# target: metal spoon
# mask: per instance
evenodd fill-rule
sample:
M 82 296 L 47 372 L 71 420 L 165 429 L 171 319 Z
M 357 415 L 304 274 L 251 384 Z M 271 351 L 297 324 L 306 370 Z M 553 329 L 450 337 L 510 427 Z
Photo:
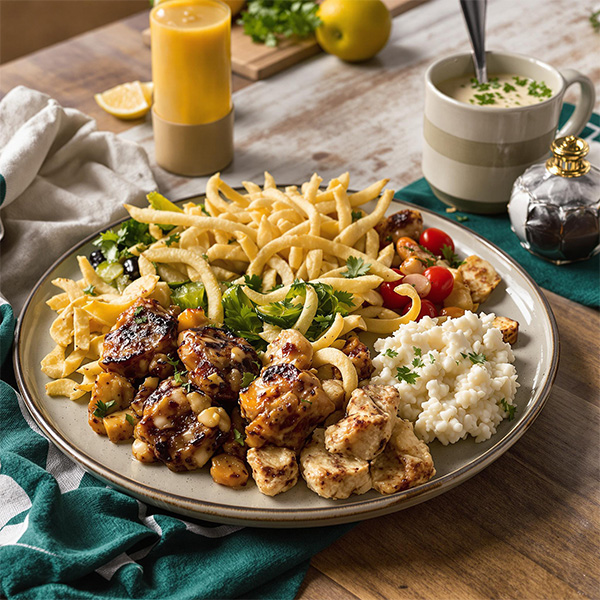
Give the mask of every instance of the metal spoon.
M 480 83 L 488 83 L 485 50 L 485 28 L 487 0 L 459 0 L 469 35 L 472 47 L 476 73 L 477 78 Z

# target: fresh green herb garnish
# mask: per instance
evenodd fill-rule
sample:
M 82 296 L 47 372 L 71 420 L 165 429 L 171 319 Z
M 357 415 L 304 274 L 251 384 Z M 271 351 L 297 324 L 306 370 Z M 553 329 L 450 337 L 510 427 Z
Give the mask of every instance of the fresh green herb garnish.
M 302 404 L 303 403 L 307 403 L 312 405 L 312 401 L 311 401 L 307 399 L 301 399 Z
M 118 262 L 122 258 L 126 258 L 129 253 L 127 249 L 138 244 L 146 246 L 154 242 L 154 238 L 150 235 L 148 224 L 141 223 L 132 219 L 130 219 L 122 224 L 116 232 L 111 230 L 103 233 L 92 243 L 100 249 L 108 263 Z
M 491 105 L 496 104 L 496 100 L 493 93 L 483 93 L 481 94 L 474 94 L 474 97 L 477 102 L 477 104 L 481 106 L 486 105 Z
M 97 296 L 97 294 L 95 291 L 95 286 L 91 285 L 89 285 L 83 289 L 83 292 L 88 295 L 93 296 Z
M 464 215 L 457 215 L 456 218 L 457 221 L 460 222 L 464 222 L 469 220 L 469 217 Z
M 516 406 L 508 403 L 505 398 L 502 398 L 499 403 L 504 412 L 506 412 L 508 416 L 507 417 L 509 421 L 513 420 L 515 418 Z
M 596 33 L 600 33 L 600 10 L 595 10 L 597 11 L 592 12 L 589 18 L 590 24 L 591 22 L 592 27 Z
M 263 283 L 262 278 L 258 275 L 255 274 L 251 276 L 245 275 L 244 278 L 245 285 L 254 291 L 261 292 Z
M 208 307 L 204 285 L 200 282 L 187 282 L 178 286 L 172 291 L 171 298 L 172 303 L 177 305 L 183 310 L 190 308 L 202 308 L 205 312 Z
M 391 358 L 395 358 L 398 354 L 398 352 L 392 349 L 387 349 L 383 354 Z
M 143 324 L 148 322 L 148 316 L 146 315 L 142 315 L 134 318 L 134 323 L 137 324 Z
M 135 426 L 136 424 L 135 420 L 132 415 L 127 413 L 126 416 L 125 415 L 127 421 L 130 425 Z
M 273 47 L 277 46 L 279 38 L 289 38 L 293 36 L 304 38 L 314 32 L 321 22 L 317 14 L 318 5 L 312 0 L 254 0 L 248 3 L 247 10 L 243 12 L 239 24 L 243 25 L 245 34 L 250 36 L 254 42 L 261 43 Z
M 430 364 L 434 364 L 436 360 L 434 355 L 430 353 L 428 355 L 430 359 Z
M 476 353 L 472 352 L 467 354 L 461 352 L 461 356 L 464 358 L 469 358 L 470 361 L 474 364 L 482 364 L 487 361 L 487 359 L 485 355 L 481 353 Z
M 181 387 L 187 392 L 185 393 L 190 393 L 192 390 L 193 385 L 192 381 L 188 380 L 185 384 L 184 382 Z
M 421 375 L 410 370 L 410 369 L 407 365 L 402 367 L 398 367 L 396 373 L 396 378 L 400 381 L 404 381 L 409 384 L 415 384 L 417 380 Z
M 183 382 L 182 375 L 184 374 L 180 371 L 176 370 L 174 373 L 174 382 L 177 384 L 182 384 Z
M 99 399 L 96 404 L 96 407 L 93 413 L 94 416 L 98 418 L 104 418 L 109 412 L 116 404 L 116 401 L 109 401 L 105 403 Z
M 142 311 L 143 311 L 143 307 L 141 306 L 139 306 L 134 309 L 134 316 L 139 316 Z
M 244 388 L 248 387 L 257 377 L 257 376 L 250 372 L 244 372 L 242 378 L 242 380 L 241 387 Z
M 351 212 L 352 218 L 352 222 L 355 222 L 363 217 L 362 211 L 353 211 Z
M 422 349 L 418 347 L 414 347 L 413 345 L 413 351 L 414 355 L 418 357 L 422 356 Z
M 201 211 L 201 212 L 205 214 L 205 215 L 210 217 L 211 215 L 206 208 L 204 203 L 200 203 L 202 204 L 199 204 Z
M 503 87 L 504 94 L 505 93 L 509 93 L 513 91 L 516 91 L 516 88 L 512 85 L 510 83 L 506 82 Z
M 238 430 L 234 428 L 234 441 L 238 443 L 239 445 L 243 447 L 245 445 L 244 441 L 244 437 L 242 433 Z
M 527 85 L 528 81 L 528 79 L 526 78 L 521 78 L 517 76 L 513 76 L 513 80 L 515 81 L 516 85 L 523 86 Z
M 171 235 L 165 240 L 165 244 L 169 247 L 175 243 L 179 243 L 180 239 L 180 233 L 176 233 Z
M 417 356 L 416 355 L 412 362 L 413 367 L 418 368 L 423 367 L 424 365 L 424 363 L 421 357 Z
M 448 262 L 451 268 L 457 268 L 461 266 L 464 262 L 464 260 L 460 260 L 457 254 L 448 246 L 444 245 L 441 250 L 443 258 Z
M 350 278 L 354 278 L 362 276 L 367 274 L 370 270 L 371 264 L 365 264 L 363 259 L 352 256 L 349 256 L 346 262 L 347 270 L 341 273 L 343 277 Z
M 541 82 L 531 81 L 528 87 L 528 94 L 535 97 L 542 98 L 552 97 L 552 90 L 546 86 L 546 85 L 543 81 Z

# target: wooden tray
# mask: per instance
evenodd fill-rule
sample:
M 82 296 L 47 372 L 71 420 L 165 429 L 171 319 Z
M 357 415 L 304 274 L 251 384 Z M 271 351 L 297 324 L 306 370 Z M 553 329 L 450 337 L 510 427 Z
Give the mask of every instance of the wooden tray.
M 321 51 L 314 36 L 298 42 L 284 40 L 275 48 L 253 43 L 251 38 L 245 35 L 241 26 L 233 24 L 231 34 L 232 56 L 232 68 L 234 73 L 253 80 L 259 80 L 267 78 Z M 396 16 L 424 3 L 429 0 L 383 0 L 389 9 L 392 17 Z M 145 44 L 150 45 L 150 32 L 148 28 L 142 33 Z

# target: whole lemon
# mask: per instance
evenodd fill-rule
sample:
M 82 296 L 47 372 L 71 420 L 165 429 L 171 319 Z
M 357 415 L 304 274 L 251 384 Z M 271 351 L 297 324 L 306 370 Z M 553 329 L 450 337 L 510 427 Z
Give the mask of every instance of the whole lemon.
M 316 31 L 316 37 L 319 44 L 326 52 L 333 54 L 346 61 L 355 62 L 366 60 L 376 55 L 387 43 L 391 29 L 391 18 L 388 9 L 381 0 L 324 0 L 317 13 L 322 22 Z

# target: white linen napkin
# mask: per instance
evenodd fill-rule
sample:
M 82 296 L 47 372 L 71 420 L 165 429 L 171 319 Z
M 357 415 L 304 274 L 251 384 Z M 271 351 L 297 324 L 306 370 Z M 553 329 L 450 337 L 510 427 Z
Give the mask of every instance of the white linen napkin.
M 112 133 L 97 131 L 95 120 L 77 110 L 63 107 L 45 94 L 20 86 L 10 91 L 0 102 L 0 215 L 6 232 L 0 246 L 0 289 L 12 305 L 17 316 L 32 286 L 49 266 L 66 251 L 88 234 L 126 214 L 122 207 L 123 203 L 142 204 L 146 193 L 157 188 L 145 151 L 135 143 L 120 139 Z

